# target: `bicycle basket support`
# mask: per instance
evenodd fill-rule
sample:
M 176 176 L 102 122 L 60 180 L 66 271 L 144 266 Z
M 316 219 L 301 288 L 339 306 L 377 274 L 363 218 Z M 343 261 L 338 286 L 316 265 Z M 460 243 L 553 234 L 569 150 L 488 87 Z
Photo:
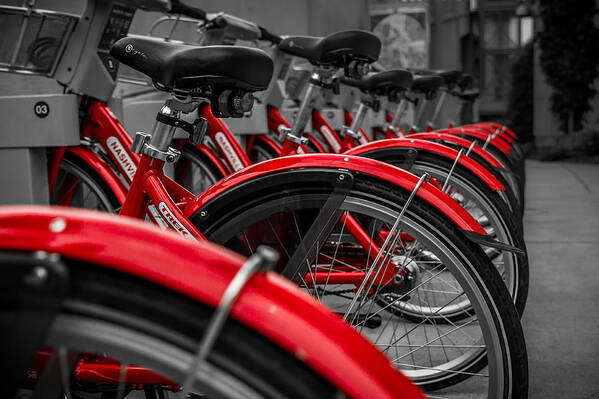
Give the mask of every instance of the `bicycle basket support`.
M 71 33 L 78 19 L 77 16 L 56 11 L 34 8 L 34 2 L 29 1 L 23 6 L 10 6 L 4 5 L 0 6 L 0 26 L 2 26 L 3 36 L 0 46 L 0 71 L 16 73 L 52 76 Z

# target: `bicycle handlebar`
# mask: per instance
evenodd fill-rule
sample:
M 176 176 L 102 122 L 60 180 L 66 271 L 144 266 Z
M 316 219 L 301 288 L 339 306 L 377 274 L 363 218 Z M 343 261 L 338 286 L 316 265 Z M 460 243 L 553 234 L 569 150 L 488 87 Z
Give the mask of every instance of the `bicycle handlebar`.
M 271 33 L 266 29 L 250 21 L 224 13 L 220 13 L 213 17 L 208 16 L 207 20 L 211 23 L 208 29 L 227 29 L 227 34 L 236 39 L 249 40 L 262 40 L 269 41 L 274 44 L 278 44 L 283 39 L 280 37 Z
M 195 19 L 202 20 L 206 20 L 206 12 L 199 8 L 182 3 L 180 0 L 171 0 L 171 7 L 170 11 L 171 13 L 184 15 Z
M 267 41 L 269 41 L 277 46 L 282 40 L 283 39 L 279 36 L 271 33 L 263 27 L 259 26 L 259 27 L 261 34 L 261 39 Z

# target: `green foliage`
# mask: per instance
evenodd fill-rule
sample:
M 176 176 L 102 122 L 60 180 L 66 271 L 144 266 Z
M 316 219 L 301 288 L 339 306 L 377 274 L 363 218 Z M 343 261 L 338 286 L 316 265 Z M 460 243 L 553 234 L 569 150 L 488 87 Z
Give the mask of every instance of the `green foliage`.
M 593 18 L 597 11 L 595 0 L 540 0 L 540 14 L 543 24 L 543 28 L 538 37 L 541 52 L 540 59 L 541 67 L 546 75 L 548 84 L 554 88 L 550 99 L 552 111 L 558 120 L 562 131 L 567 132 L 570 116 L 572 117 L 573 127 L 575 131 L 582 129 L 585 115 L 590 109 L 590 101 L 596 93 L 594 86 L 594 81 L 598 73 L 599 51 L 599 32 L 594 23 Z
M 534 45 L 532 41 L 526 44 L 521 50 L 511 68 L 511 88 L 508 101 L 508 120 L 507 126 L 516 132 L 521 140 L 526 142 L 534 140 L 533 131 L 533 54 Z

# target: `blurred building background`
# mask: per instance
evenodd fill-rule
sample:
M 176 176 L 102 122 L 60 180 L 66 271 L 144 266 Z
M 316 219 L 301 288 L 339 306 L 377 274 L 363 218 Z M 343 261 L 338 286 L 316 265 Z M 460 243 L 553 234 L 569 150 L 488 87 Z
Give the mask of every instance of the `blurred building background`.
M 208 0 L 187 0 L 211 12 L 222 11 L 248 19 L 265 26 L 274 32 L 285 34 L 323 35 L 344 29 L 371 29 L 384 41 L 380 61 L 385 67 L 440 68 L 462 70 L 472 75 L 480 83 L 482 96 L 470 118 L 502 121 L 506 118 L 508 96 L 510 88 L 510 65 L 521 45 L 532 37 L 532 18 L 518 18 L 515 11 L 519 4 L 518 0 L 301 0 L 255 0 L 251 1 L 227 0 L 216 2 Z M 130 30 L 136 33 L 145 33 L 157 16 L 151 13 L 137 16 Z M 440 118 L 444 121 L 455 120 L 453 110 L 456 104 L 450 98 Z
M 477 79 L 482 96 L 470 114 L 473 120 L 509 121 L 514 110 L 508 107 L 512 76 L 511 67 L 524 45 L 533 39 L 535 30 L 542 29 L 538 14 L 537 0 L 218 0 L 184 0 L 212 12 L 225 12 L 251 20 L 281 34 L 295 34 L 322 35 L 344 29 L 371 29 L 384 41 L 381 62 L 389 67 L 402 67 L 458 69 L 468 73 Z M 519 133 L 533 139 L 538 148 L 552 149 L 578 145 L 589 138 L 578 135 L 566 135 L 557 128 L 557 123 L 550 110 L 549 98 L 552 92 L 539 65 L 539 48 L 535 43 L 532 50 L 534 60 L 532 68 L 533 111 L 529 113 L 532 120 L 532 131 Z M 42 78 L 29 79 L 21 76 L 0 74 L 0 92 L 4 94 L 27 93 L 62 90 L 53 82 L 47 82 Z M 131 28 L 131 33 L 146 34 L 159 14 L 138 12 Z M 599 130 L 599 100 L 595 97 L 593 109 L 582 130 L 594 136 Z M 445 108 L 442 120 L 453 120 L 451 101 Z M 198 35 L 192 25 L 187 33 L 190 40 Z M 120 87 L 117 96 L 130 89 Z
M 216 3 L 209 0 L 189 0 L 212 12 L 224 11 L 259 23 L 278 33 L 293 34 L 324 35 L 343 29 L 372 29 L 384 42 L 380 62 L 388 67 L 459 69 L 472 75 L 478 82 L 482 95 L 469 116 L 474 120 L 491 120 L 505 123 L 510 121 L 513 112 L 508 105 L 512 82 L 512 66 L 525 45 L 533 40 L 535 29 L 542 29 L 535 0 L 268 0 L 222 0 Z M 542 152 L 578 146 L 589 140 L 588 136 L 565 135 L 558 129 L 556 120 L 551 112 L 549 98 L 552 92 L 540 67 L 538 45 L 532 45 L 533 58 L 532 73 L 532 131 L 519 133 L 531 139 Z M 593 109 L 583 130 L 592 132 L 599 131 L 599 100 L 595 99 Z M 455 120 L 452 107 L 456 104 L 449 101 L 441 116 L 441 121 Z M 143 30 L 144 21 L 138 19 L 132 30 Z
M 474 113 L 474 119 L 508 122 L 513 121 L 519 103 L 508 105 L 512 89 L 519 90 L 523 88 L 512 87 L 512 67 L 524 51 L 524 47 L 528 42 L 532 52 L 530 82 L 520 82 L 515 85 L 531 85 L 531 105 L 530 114 L 532 131 L 517 132 L 535 144 L 536 152 L 553 154 L 563 152 L 597 151 L 599 139 L 599 99 L 595 98 L 581 130 L 567 134 L 561 131 L 550 107 L 551 88 L 547 83 L 539 62 L 540 49 L 537 42 L 533 42 L 536 33 L 543 29 L 539 14 L 539 2 L 534 0 L 370 0 L 368 4 L 373 30 L 383 38 L 383 60 L 394 66 L 427 67 L 445 69 L 459 69 L 472 75 L 478 80 L 481 96 Z M 580 2 L 564 2 L 567 7 L 578 7 Z M 599 25 L 597 15 L 595 15 L 595 25 Z M 595 80 L 594 86 L 599 89 L 599 83 Z M 585 32 L 586 36 L 597 32 Z

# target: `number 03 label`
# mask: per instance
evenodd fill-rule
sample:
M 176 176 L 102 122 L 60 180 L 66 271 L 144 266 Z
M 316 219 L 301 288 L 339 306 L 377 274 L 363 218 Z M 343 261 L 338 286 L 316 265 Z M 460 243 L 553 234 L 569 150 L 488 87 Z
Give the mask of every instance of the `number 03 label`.
M 38 101 L 34 106 L 34 114 L 40 118 L 44 118 L 47 117 L 50 111 L 49 105 L 46 102 L 42 101 Z

